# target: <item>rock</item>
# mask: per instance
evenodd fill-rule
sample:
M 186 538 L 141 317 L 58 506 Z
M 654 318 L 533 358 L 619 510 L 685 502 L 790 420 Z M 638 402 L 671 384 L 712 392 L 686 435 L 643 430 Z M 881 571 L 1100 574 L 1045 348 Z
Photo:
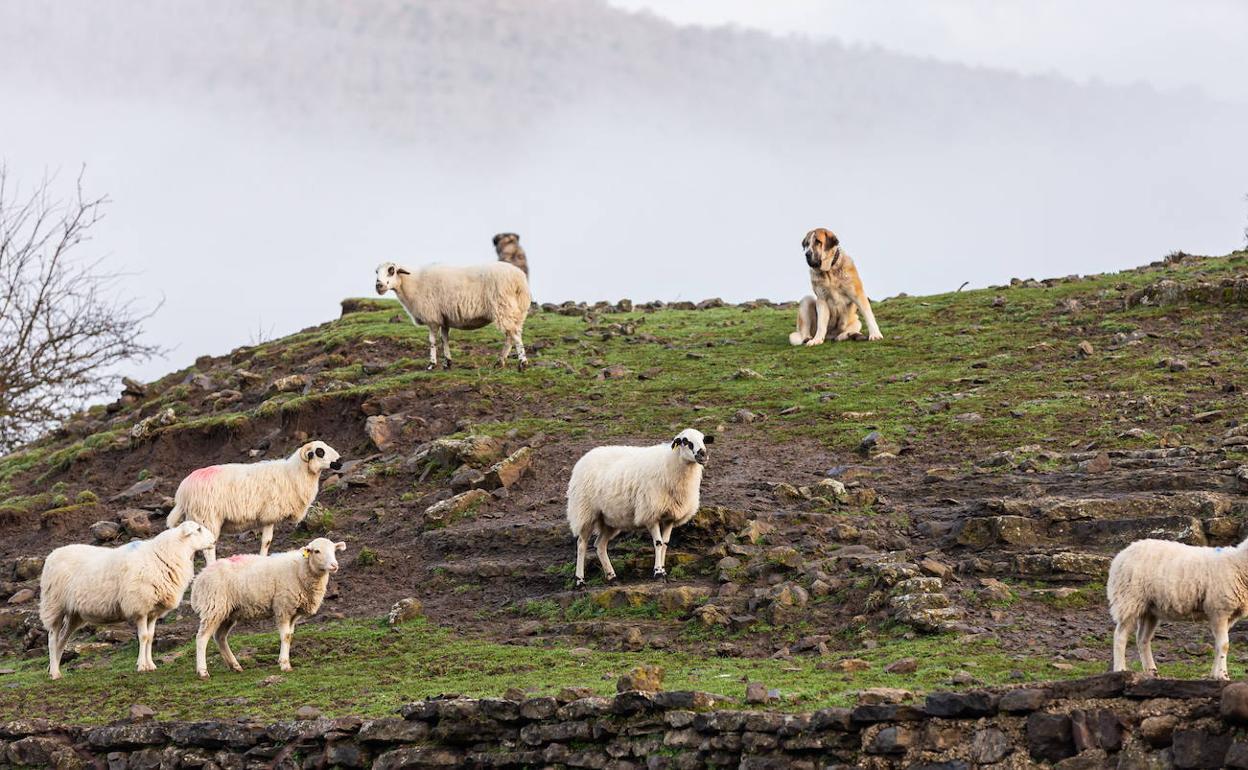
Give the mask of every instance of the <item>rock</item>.
M 1172 751 L 1175 765 L 1180 768 L 1222 768 L 1232 740 L 1232 734 L 1213 734 L 1199 729 L 1178 730 L 1173 734 Z
M 871 754 L 904 754 L 912 747 L 918 743 L 920 733 L 916 730 L 903 726 L 889 726 L 877 732 L 867 745 L 866 751 Z
M 642 665 L 633 669 L 628 673 L 620 677 L 617 683 L 617 692 L 639 691 L 646 692 L 658 692 L 662 690 L 662 684 L 666 670 L 659 666 L 649 665 Z
M 884 667 L 884 672 L 892 674 L 910 674 L 916 672 L 918 668 L 918 663 L 916 658 L 902 658 Z
M 41 574 L 44 560 L 42 556 L 25 556 L 14 559 L 13 574 L 14 579 L 20 581 L 32 580 L 38 578 Z
M 121 526 L 115 522 L 111 521 L 97 521 L 90 526 L 90 532 L 97 542 L 110 542 L 116 539 L 121 533 Z
M 116 502 L 136 498 L 151 492 L 155 489 L 160 480 L 158 477 L 152 477 L 135 483 L 126 489 L 110 498 L 108 502 Z
M 365 432 L 375 447 L 383 452 L 393 449 L 401 438 L 403 426 L 408 422 L 407 414 L 396 414 L 394 415 L 378 415 L 367 417 L 365 423 Z
M 503 444 L 500 439 L 490 436 L 471 435 L 463 439 L 439 439 L 420 446 L 407 461 L 409 465 L 430 465 L 450 469 L 457 468 L 461 465 L 482 466 L 497 462 L 502 456 Z
M 1139 733 L 1153 748 L 1163 748 L 1171 745 L 1174 732 L 1178 724 L 1178 718 L 1170 713 L 1165 715 L 1151 716 L 1142 720 L 1139 727 Z
M 457 493 L 465 491 L 469 489 L 484 487 L 485 475 L 481 470 L 465 466 L 461 470 L 454 474 L 450 480 L 449 485 L 453 491 Z
M 942 718 L 971 718 L 988 716 L 996 712 L 996 705 L 991 694 L 984 692 L 968 692 L 964 693 L 948 692 L 939 692 L 928 695 L 924 708 L 925 712 L 932 716 Z
M 1221 692 L 1220 713 L 1225 721 L 1241 725 L 1248 724 L 1248 682 L 1235 682 L 1227 685 Z
M 1079 463 L 1078 468 L 1084 472 L 1093 473 L 1102 473 L 1109 472 L 1113 467 L 1109 456 L 1106 452 L 1102 451 L 1093 458 Z
M 1007 585 L 999 580 L 992 578 L 981 578 L 979 581 L 981 588 L 981 593 L 986 600 L 996 602 L 1001 602 L 1010 601 L 1014 595 L 1012 589 Z
M 1082 358 L 1089 358 L 1094 354 L 1095 350 L 1093 345 L 1085 340 L 1079 343 L 1077 347 L 1077 357 Z
M 870 663 L 866 660 L 855 658 L 845 658 L 830 662 L 822 661 L 818 664 L 819 669 L 834 671 L 842 673 L 850 673 L 867 670 L 871 668 Z
M 978 765 L 991 764 L 1002 761 L 1014 748 L 1005 734 L 996 728 L 989 727 L 975 732 L 972 738 L 967 758 Z
M 1037 689 L 1023 688 L 1008 691 L 1002 694 L 998 704 L 1001 711 L 1015 713 L 1031 712 L 1042 708 L 1049 699 L 1048 691 Z
M 954 568 L 948 565 L 931 558 L 924 558 L 918 562 L 918 567 L 924 573 L 939 578 L 943 581 L 949 581 L 954 575 Z
M 393 605 L 387 616 L 387 623 L 392 627 L 400 625 L 423 616 L 423 606 L 419 599 L 412 597 L 408 597 L 397 602 Z
M 302 720 L 312 720 L 319 719 L 322 715 L 321 710 L 312 706 L 306 705 L 298 708 L 295 712 L 296 718 Z
M 764 379 L 763 375 L 751 369 L 745 368 L 740 368 L 732 375 L 732 379 L 738 380 L 747 379 Z
M 629 377 L 633 372 L 629 369 L 621 365 L 611 365 L 600 370 L 597 375 L 597 380 L 621 379 Z
M 1027 717 L 1025 732 L 1028 750 L 1033 758 L 1044 761 L 1055 762 L 1075 755 L 1070 718 L 1063 714 L 1053 714 L 1034 712 Z
M 518 481 L 529 468 L 532 462 L 533 454 L 531 447 L 525 446 L 498 462 L 485 472 L 481 485 L 485 489 L 509 488 Z
M 129 377 L 123 377 L 122 380 L 123 387 L 122 394 L 133 396 L 137 398 L 142 398 L 146 396 L 148 386 Z
M 657 598 L 660 611 L 666 614 L 686 615 L 710 596 L 710 589 L 704 586 L 681 586 L 663 589 Z
M 433 528 L 445 526 L 463 515 L 476 511 L 479 507 L 491 499 L 490 493 L 480 489 L 473 489 L 437 503 L 426 509 L 423 515 L 424 525 L 429 528 Z
M 729 611 L 725 608 L 719 605 L 713 604 L 705 604 L 693 610 L 693 618 L 699 623 L 708 627 L 725 627 L 731 625 L 731 616 Z
M 153 530 L 148 512 L 141 509 L 125 509 L 119 513 L 120 524 L 127 534 L 133 537 L 145 539 L 152 535 Z
M 131 704 L 129 711 L 129 718 L 133 721 L 142 721 L 151 720 L 155 715 L 155 711 L 149 706 L 142 704 Z
M 763 683 L 757 682 L 749 682 L 746 687 L 745 702 L 748 704 L 763 704 L 769 702 L 768 689 Z
M 747 424 L 755 422 L 759 419 L 756 413 L 747 409 L 738 409 L 733 416 L 733 421 L 739 423 Z
M 293 374 L 273 380 L 269 387 L 269 391 L 282 393 L 286 392 L 303 391 L 310 383 L 310 377 L 303 374 Z
M 887 439 L 878 431 L 872 431 L 865 436 L 860 442 L 858 449 L 859 453 L 871 457 L 875 457 L 884 454 L 897 454 L 898 447 L 892 442 Z
M 34 599 L 35 595 L 35 591 L 29 588 L 22 588 L 11 595 L 8 600 L 8 604 L 13 605 L 24 604 Z

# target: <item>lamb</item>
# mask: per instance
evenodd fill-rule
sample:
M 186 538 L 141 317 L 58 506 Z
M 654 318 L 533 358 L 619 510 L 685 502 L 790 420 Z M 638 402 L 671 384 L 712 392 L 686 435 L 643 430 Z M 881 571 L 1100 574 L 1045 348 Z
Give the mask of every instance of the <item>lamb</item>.
M 73 633 L 84 624 L 133 623 L 136 627 L 139 644 L 137 672 L 155 671 L 152 650 L 156 622 L 179 605 L 192 578 L 194 552 L 211 546 L 216 538 L 211 531 L 197 523 L 189 521 L 145 541 L 134 541 L 116 548 L 77 544 L 57 548 L 45 559 L 40 580 L 40 618 L 48 634 L 49 674 L 52 680 L 61 678 L 60 663 L 66 644 Z
M 1151 641 L 1159 620 L 1196 620 L 1203 618 L 1209 622 L 1214 635 L 1214 659 L 1211 678 L 1227 680 L 1228 633 L 1230 626 L 1248 614 L 1248 540 L 1235 547 L 1198 547 L 1166 540 L 1144 539 L 1133 543 L 1116 555 L 1110 566 L 1107 587 L 1110 612 L 1115 623 L 1113 655 L 1113 671 L 1127 671 L 1126 648 L 1127 640 L 1134 629 L 1139 657 L 1145 674 L 1156 675 L 1157 667 L 1152 655 Z
M 175 495 L 175 505 L 167 520 L 168 527 L 176 526 L 183 520 L 198 522 L 208 528 L 216 538 L 223 532 L 229 533 L 262 530 L 260 555 L 266 555 L 273 538 L 274 526 L 285 519 L 297 524 L 303 520 L 318 492 L 320 473 L 326 469 L 339 470 L 342 466 L 339 454 L 325 442 L 313 441 L 305 444 L 287 458 L 248 464 L 238 463 L 210 466 L 193 471 L 180 484 Z M 203 550 L 208 564 L 215 560 L 215 543 Z
M 415 324 L 428 326 L 429 333 L 429 371 L 438 367 L 437 349 L 439 338 L 442 344 L 443 368 L 450 369 L 452 364 L 449 346 L 449 329 L 478 329 L 492 322 L 506 335 L 499 363 L 505 366 L 514 344 L 518 360 L 518 367 L 522 372 L 528 364 L 522 338 L 523 327 L 531 302 L 527 278 L 521 270 L 505 262 L 465 267 L 434 265 L 411 271 L 392 262 L 384 262 L 377 268 L 375 289 L 380 296 L 392 289 Z
M 654 578 L 666 578 L 665 559 L 672 529 L 688 522 L 699 509 L 701 479 L 707 456 L 706 447 L 715 440 L 694 429 L 684 429 L 671 442 L 645 447 L 605 446 L 592 449 L 580 458 L 573 468 L 567 490 L 569 527 L 577 540 L 576 586 L 584 586 L 585 562 L 589 538 L 596 533 L 596 551 L 607 581 L 613 581 L 616 576 L 607 554 L 607 545 L 620 531 L 648 529 L 655 547 Z
M 523 271 L 527 279 L 529 272 L 525 250 L 519 244 L 519 235 L 515 233 L 498 233 L 493 238 L 493 242 L 499 261 L 511 264 Z
M 196 671 L 201 678 L 209 678 L 206 661 L 206 648 L 209 637 L 214 638 L 225 663 L 235 671 L 243 670 L 228 645 L 228 634 L 239 620 L 269 617 L 275 618 L 280 638 L 279 665 L 282 671 L 290 671 L 289 651 L 295 620 L 313 615 L 319 610 L 326 592 L 329 576 L 338 570 L 336 552 L 346 549 L 345 542 L 333 542 L 326 538 L 317 538 L 302 548 L 271 556 L 241 555 L 220 560 L 206 567 L 193 582 L 190 603 L 201 619 L 196 638 Z

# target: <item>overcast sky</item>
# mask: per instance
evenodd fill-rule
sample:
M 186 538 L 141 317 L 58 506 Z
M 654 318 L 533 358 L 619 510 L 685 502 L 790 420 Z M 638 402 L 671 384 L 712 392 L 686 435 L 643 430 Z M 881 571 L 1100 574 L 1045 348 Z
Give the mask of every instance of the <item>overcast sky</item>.
M 645 9 L 679 23 L 707 25 L 731 24 L 782 34 L 796 33 L 882 47 L 899 52 L 1028 73 L 1058 73 L 1080 81 L 1095 78 L 1118 84 L 1145 82 L 1160 88 L 1196 87 L 1222 100 L 1248 101 L 1248 2 L 1238 0 L 922 0 L 608 0 L 615 6 L 635 10 Z

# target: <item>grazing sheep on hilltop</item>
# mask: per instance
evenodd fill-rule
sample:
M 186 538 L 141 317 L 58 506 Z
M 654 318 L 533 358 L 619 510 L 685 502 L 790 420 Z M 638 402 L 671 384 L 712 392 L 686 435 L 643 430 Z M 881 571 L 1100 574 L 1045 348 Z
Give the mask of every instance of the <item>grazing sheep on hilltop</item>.
M 500 365 L 505 365 L 514 344 L 517 353 L 519 370 L 527 367 L 527 358 L 522 339 L 523 327 L 531 302 L 527 279 L 521 270 L 504 262 L 465 267 L 434 265 L 411 271 L 390 261 L 377 267 L 375 288 L 379 295 L 393 289 L 414 323 L 429 327 L 429 370 L 437 367 L 437 348 L 440 337 L 444 368 L 450 369 L 449 329 L 478 329 L 492 322 L 504 333 L 506 339 L 500 358 Z
M 1248 541 L 1231 548 L 1198 547 L 1165 540 L 1146 539 L 1132 543 L 1115 556 L 1110 566 L 1107 588 L 1111 616 L 1116 623 L 1113 652 L 1113 671 L 1127 670 L 1126 643 L 1134 629 L 1140 662 L 1146 674 L 1155 675 L 1157 668 L 1151 652 L 1151 640 L 1159 620 L 1208 620 L 1214 636 L 1214 661 L 1211 676 L 1215 679 L 1227 679 L 1228 634 L 1230 626 L 1248 614 Z
M 235 671 L 243 670 L 228 645 L 228 634 L 239 620 L 269 617 L 276 619 L 280 640 L 279 665 L 282 671 L 290 671 L 289 653 L 295 620 L 313 615 L 319 610 L 326 592 L 329 576 L 339 570 L 335 552 L 345 550 L 345 542 L 335 543 L 325 538 L 317 538 L 302 548 L 271 556 L 241 555 L 219 560 L 205 568 L 194 581 L 191 594 L 191 605 L 201 618 L 196 640 L 196 671 L 201 678 L 207 678 L 206 649 L 209 637 L 214 638 L 227 665 Z
M 702 473 L 707 457 L 705 446 L 715 440 L 694 429 L 682 430 L 671 442 L 646 447 L 606 446 L 592 449 L 579 459 L 573 468 L 567 491 L 567 517 L 571 531 L 577 539 L 576 574 L 577 586 L 584 585 L 585 561 L 589 537 L 597 533 L 596 549 L 606 580 L 614 580 L 616 576 L 607 554 L 607 547 L 611 539 L 621 531 L 643 529 L 649 530 L 655 549 L 654 577 L 666 577 L 665 558 L 672 529 L 689 521 L 699 509 Z
M 525 250 L 519 244 L 519 235 L 514 233 L 498 233 L 493 238 L 493 242 L 499 261 L 513 265 L 522 271 L 528 278 L 529 272 Z
M 135 541 L 117 548 L 77 544 L 57 548 L 46 558 L 41 575 L 39 615 L 48 634 L 49 674 L 52 679 L 60 679 L 60 661 L 69 638 L 81 625 L 129 622 L 136 626 L 139 644 L 137 671 L 142 672 L 155 670 L 152 651 L 156 622 L 179 605 L 193 575 L 193 559 L 195 551 L 210 547 L 216 537 L 208 529 L 194 522 L 186 522 L 145 541 Z
M 320 473 L 327 469 L 339 470 L 342 466 L 338 452 L 322 441 L 313 441 L 303 445 L 287 458 L 248 464 L 238 463 L 211 466 L 194 471 L 181 482 L 175 494 L 175 505 L 168 518 L 168 526 L 173 527 L 183 520 L 194 521 L 204 525 L 218 538 L 222 532 L 231 533 L 262 529 L 260 555 L 267 555 L 275 525 L 287 519 L 296 525 L 303 520 L 318 491 Z M 215 561 L 215 544 L 204 549 L 207 563 Z

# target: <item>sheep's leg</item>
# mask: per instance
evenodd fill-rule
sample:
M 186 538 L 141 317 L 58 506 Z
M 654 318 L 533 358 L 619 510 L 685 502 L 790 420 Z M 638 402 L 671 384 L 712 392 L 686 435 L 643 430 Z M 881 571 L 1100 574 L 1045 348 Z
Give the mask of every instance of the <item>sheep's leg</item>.
M 656 578 L 666 579 L 666 571 L 664 565 L 664 552 L 661 527 L 657 522 L 649 524 L 648 529 L 654 544 L 655 556 L 653 572 L 653 576 Z
M 203 679 L 208 679 L 210 675 L 207 668 L 206 658 L 207 642 L 215 633 L 214 620 L 204 616 L 201 620 L 196 637 L 196 671 L 198 676 Z
M 604 573 L 604 577 L 607 583 L 616 579 L 616 574 L 610 561 L 607 552 L 607 546 L 616 533 L 616 531 L 601 525 L 596 542 L 596 551 Z
M 235 671 L 240 672 L 243 670 L 240 664 L 230 648 L 228 641 L 228 636 L 235 624 L 232 620 L 226 620 L 217 629 L 213 635 L 221 655 L 228 667 Z
M 153 670 L 154 666 L 148 667 L 148 650 L 154 630 L 148 625 L 147 616 L 143 615 L 136 620 L 136 627 L 139 644 L 139 651 L 137 663 L 137 672 L 143 672 Z
M 63 631 L 68 625 L 68 616 L 53 623 L 48 631 L 49 671 L 50 678 L 54 680 L 61 678 L 60 668 L 59 666 L 65 644 Z
M 498 366 L 502 368 L 506 368 L 507 360 L 513 348 L 513 344 L 512 335 L 508 332 L 504 331 L 504 344 L 498 362 Z
M 1139 619 L 1136 628 L 1136 638 L 1137 650 L 1143 671 L 1147 676 L 1155 676 L 1157 672 L 1157 666 L 1153 657 L 1151 647 L 1151 642 L 1159 620 L 1153 615 L 1145 615 Z
M 156 626 L 160 616 L 154 613 L 149 616 L 148 627 L 147 664 L 148 663 L 149 670 L 156 670 L 156 666 L 153 657 L 154 640 L 156 631 Z
M 278 628 L 280 639 L 279 662 L 279 667 L 282 671 L 287 672 L 291 670 L 291 666 L 289 658 L 290 652 L 290 645 L 293 638 L 293 631 L 294 627 L 293 618 L 282 618 L 278 620 Z
M 1225 680 L 1229 678 L 1227 668 L 1227 659 L 1229 651 L 1229 619 L 1224 616 L 1212 618 L 1211 622 L 1214 638 L 1215 655 L 1212 676 L 1215 679 Z
M 665 566 L 671 534 L 673 527 L 673 523 L 669 522 L 669 523 L 664 524 L 661 530 L 661 539 L 663 544 L 662 561 L 662 565 Z
M 263 527 L 261 535 L 260 556 L 268 556 L 269 548 L 272 542 L 274 533 L 274 525 L 270 524 Z
M 452 368 L 452 361 L 449 346 L 449 327 L 440 327 L 439 334 L 441 344 L 443 361 L 443 368 L 448 370 Z
M 588 539 L 592 535 L 593 527 L 592 523 L 582 528 L 577 537 L 576 550 L 576 563 L 575 570 L 576 586 L 579 588 L 585 586 L 585 564 L 588 546 Z
M 429 342 L 429 356 L 430 362 L 427 370 L 434 370 L 437 366 L 437 347 L 439 327 L 428 326 Z
M 1123 619 L 1116 626 L 1114 633 L 1112 670 L 1116 672 L 1128 670 L 1126 659 L 1126 648 L 1132 625 L 1127 619 Z
M 527 367 L 528 363 L 526 353 L 522 339 L 522 332 L 519 328 L 513 331 L 506 332 L 508 339 L 508 350 L 513 342 L 515 346 L 518 360 L 518 371 L 524 371 Z M 505 363 L 506 355 L 504 355 L 504 365 Z

